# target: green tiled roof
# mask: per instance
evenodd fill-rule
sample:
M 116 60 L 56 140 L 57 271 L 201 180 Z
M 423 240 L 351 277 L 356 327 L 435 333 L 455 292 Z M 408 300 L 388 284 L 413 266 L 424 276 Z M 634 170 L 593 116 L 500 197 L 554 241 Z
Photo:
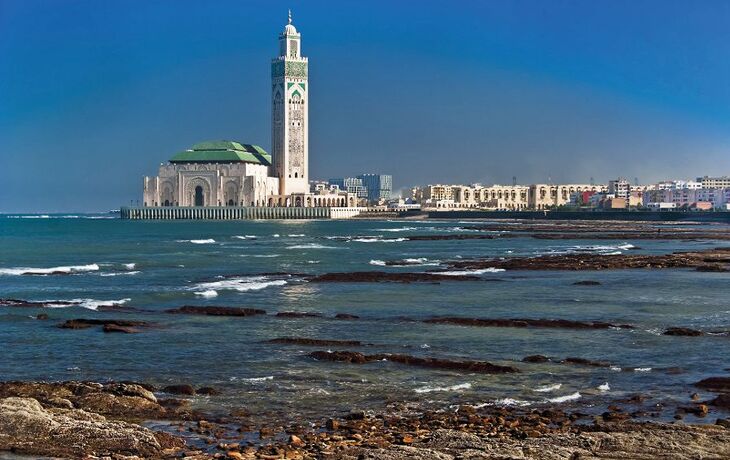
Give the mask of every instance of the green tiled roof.
M 186 163 L 190 162 L 201 163 L 216 163 L 245 162 L 262 164 L 269 166 L 271 163 L 271 157 L 266 151 L 257 145 L 245 144 L 234 141 L 209 141 L 196 144 L 190 149 L 177 154 L 170 159 L 170 163 Z

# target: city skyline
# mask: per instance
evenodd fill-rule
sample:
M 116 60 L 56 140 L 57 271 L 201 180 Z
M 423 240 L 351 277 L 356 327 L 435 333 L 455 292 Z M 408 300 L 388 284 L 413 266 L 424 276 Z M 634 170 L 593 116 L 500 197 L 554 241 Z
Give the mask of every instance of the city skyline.
M 0 212 L 106 210 L 139 198 L 139 176 L 153 172 L 155 165 L 197 141 L 219 138 L 257 142 L 270 152 L 268 62 L 276 47 L 268 38 L 277 32 L 289 6 L 308 40 L 301 52 L 316 59 L 312 68 L 311 179 L 354 175 L 367 171 L 393 175 L 396 189 L 427 183 L 511 183 L 514 175 L 520 183 L 605 181 L 620 175 L 646 183 L 666 179 L 727 174 L 730 169 L 730 65 L 726 59 L 730 33 L 721 27 L 730 17 L 730 7 L 717 1 L 693 7 L 688 3 L 600 4 L 593 13 L 575 2 L 491 4 L 463 2 L 453 10 L 434 3 L 418 9 L 403 5 L 369 8 L 355 1 L 333 7 L 323 2 L 219 3 L 213 11 L 191 2 L 147 4 L 130 2 L 135 8 L 80 2 L 48 5 L 41 2 L 3 2 L 0 9 L 0 71 L 9 77 L 0 83 L 0 136 L 6 141 L 0 173 L 6 188 L 0 196 Z M 218 25 L 210 30 L 189 27 L 198 20 Z M 176 26 L 184 26 L 186 33 L 169 36 Z M 43 16 L 35 14 L 41 6 L 49 11 Z M 41 21 L 35 28 L 26 29 L 30 21 Z M 239 22 L 247 27 L 226 27 Z

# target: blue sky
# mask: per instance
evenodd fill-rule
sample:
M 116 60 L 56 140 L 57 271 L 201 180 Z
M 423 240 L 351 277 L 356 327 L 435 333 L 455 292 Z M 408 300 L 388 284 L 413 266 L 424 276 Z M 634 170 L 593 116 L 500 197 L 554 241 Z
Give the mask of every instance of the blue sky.
M 303 53 L 310 58 L 310 177 L 321 178 L 376 172 L 393 174 L 396 188 L 425 183 L 510 183 L 515 175 L 520 183 L 604 181 L 618 175 L 646 182 L 667 178 L 730 173 L 730 1 L 380 1 L 222 1 L 150 0 L 146 1 L 0 0 L 0 212 L 107 210 L 141 198 L 142 175 L 154 175 L 158 164 L 200 140 L 233 139 L 270 148 L 269 66 L 289 7 L 303 39 Z

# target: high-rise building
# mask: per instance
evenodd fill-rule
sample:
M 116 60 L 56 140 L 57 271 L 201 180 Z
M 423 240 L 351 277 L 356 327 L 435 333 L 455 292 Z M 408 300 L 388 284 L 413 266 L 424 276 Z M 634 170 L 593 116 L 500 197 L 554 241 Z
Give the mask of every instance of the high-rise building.
M 278 56 L 272 60 L 272 167 L 274 175 L 279 178 L 279 195 L 304 194 L 309 193 L 308 171 L 308 59 L 301 55 L 301 36 L 292 23 L 291 12 L 289 12 L 289 20 L 283 31 L 279 36 L 280 50 Z
M 356 177 L 361 180 L 363 185 L 367 190 L 367 198 L 369 202 L 378 202 L 382 200 L 388 200 L 391 198 L 392 190 L 392 175 L 370 174 L 363 174 Z
M 712 177 L 705 176 L 703 177 L 697 178 L 697 182 L 701 182 L 701 188 L 709 189 L 726 188 L 730 188 L 730 176 Z
M 351 194 L 355 194 L 358 199 L 367 199 L 368 195 L 368 190 L 364 185 L 362 179 L 354 177 L 346 177 L 344 178 L 337 178 L 329 179 L 329 184 L 337 186 L 340 190 Z

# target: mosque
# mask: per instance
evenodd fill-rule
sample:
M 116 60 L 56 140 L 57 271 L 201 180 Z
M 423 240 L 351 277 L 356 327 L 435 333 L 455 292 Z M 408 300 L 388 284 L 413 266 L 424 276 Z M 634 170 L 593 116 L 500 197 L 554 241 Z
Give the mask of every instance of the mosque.
M 324 189 L 311 192 L 309 183 L 308 112 L 309 97 L 308 72 L 308 59 L 302 55 L 301 35 L 294 26 L 289 11 L 289 20 L 279 38 L 279 54 L 271 62 L 271 94 L 272 108 L 271 131 L 271 155 L 258 145 L 226 140 L 201 142 L 173 156 L 167 164 L 162 164 L 156 177 L 144 177 L 143 208 L 201 208 L 224 207 L 259 208 L 309 208 L 326 207 L 355 208 L 358 202 L 355 194 Z M 168 212 L 142 212 L 148 216 L 188 215 L 190 213 Z M 203 216 L 233 215 L 229 213 L 212 212 Z M 293 212 L 293 216 L 307 216 L 306 212 Z

